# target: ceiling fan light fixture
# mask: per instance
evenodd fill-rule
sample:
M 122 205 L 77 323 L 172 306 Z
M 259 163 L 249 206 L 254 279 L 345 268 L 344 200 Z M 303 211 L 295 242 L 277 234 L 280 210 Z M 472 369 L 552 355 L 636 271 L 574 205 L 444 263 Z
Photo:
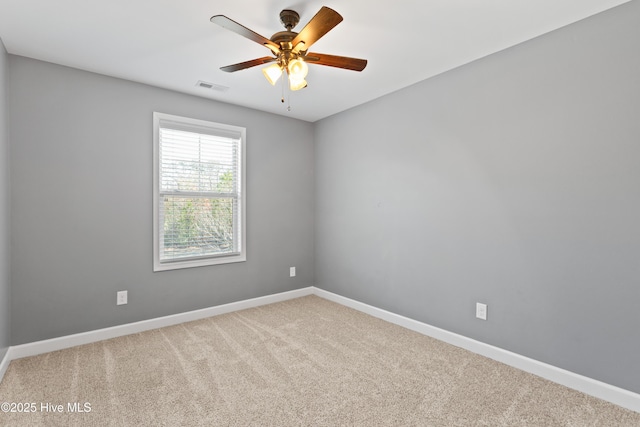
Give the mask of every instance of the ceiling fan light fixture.
M 289 80 L 290 90 L 292 91 L 296 91 L 304 88 L 307 87 L 307 82 L 303 79 L 305 78 L 299 79 L 295 79 L 290 76 Z
M 287 67 L 290 78 L 296 81 L 304 80 L 308 73 L 308 65 L 303 60 L 299 59 L 294 59 L 288 63 Z
M 276 63 L 262 69 L 264 75 L 267 80 L 271 85 L 275 85 L 275 84 L 281 76 L 283 71 L 281 65 Z

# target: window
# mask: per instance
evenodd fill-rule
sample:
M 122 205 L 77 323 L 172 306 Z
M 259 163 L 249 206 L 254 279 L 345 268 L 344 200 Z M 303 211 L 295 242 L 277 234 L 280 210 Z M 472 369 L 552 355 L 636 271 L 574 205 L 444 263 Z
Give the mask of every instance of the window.
M 244 158 L 246 129 L 238 127 L 154 112 L 154 177 L 153 211 L 154 227 L 154 271 L 159 271 L 235 262 L 246 261 L 245 204 L 245 162 Z

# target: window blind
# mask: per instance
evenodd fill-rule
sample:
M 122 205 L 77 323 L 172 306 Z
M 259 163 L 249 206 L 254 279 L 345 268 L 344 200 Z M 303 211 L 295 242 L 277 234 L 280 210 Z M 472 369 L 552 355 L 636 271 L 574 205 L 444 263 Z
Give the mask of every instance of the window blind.
M 164 263 L 208 257 L 218 257 L 239 254 L 241 250 L 240 214 L 241 210 L 241 133 L 232 130 L 161 119 L 158 126 L 159 157 L 158 161 L 159 181 L 158 195 L 159 261 Z

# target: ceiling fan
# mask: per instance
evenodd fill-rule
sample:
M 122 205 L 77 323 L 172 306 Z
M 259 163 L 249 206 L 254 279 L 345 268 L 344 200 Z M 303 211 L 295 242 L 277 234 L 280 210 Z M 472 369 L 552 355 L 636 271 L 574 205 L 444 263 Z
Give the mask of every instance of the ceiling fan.
M 312 45 L 343 20 L 342 16 L 330 8 L 323 6 L 299 33 L 292 31 L 301 18 L 298 13 L 292 10 L 287 9 L 280 11 L 280 19 L 286 30 L 276 33 L 269 39 L 262 36 L 223 15 L 216 15 L 211 18 L 212 22 L 266 47 L 271 50 L 273 56 L 267 56 L 244 62 L 227 66 L 221 67 L 221 71 L 232 72 L 270 63 L 275 63 L 262 70 L 268 81 L 274 86 L 285 70 L 288 76 L 290 89 L 294 91 L 308 86 L 305 78 L 308 72 L 307 63 L 328 66 L 350 70 L 361 71 L 367 66 L 367 60 L 312 52 L 307 51 Z

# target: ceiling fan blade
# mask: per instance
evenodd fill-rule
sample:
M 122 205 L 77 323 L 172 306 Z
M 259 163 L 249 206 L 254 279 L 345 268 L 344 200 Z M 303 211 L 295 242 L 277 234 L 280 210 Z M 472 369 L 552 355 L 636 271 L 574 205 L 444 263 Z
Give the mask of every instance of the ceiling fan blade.
M 268 39 L 223 15 L 216 15 L 211 17 L 210 21 L 238 34 L 248 39 L 265 46 L 271 50 L 276 54 L 280 52 L 280 46 Z
M 343 19 L 341 15 L 332 9 L 325 6 L 323 6 L 319 11 L 307 24 L 292 41 L 293 51 L 295 53 L 308 50 L 310 46 L 341 22 Z
M 233 72 L 261 65 L 272 62 L 276 62 L 277 58 L 269 57 L 263 57 L 252 60 L 223 67 L 219 68 L 223 71 L 228 72 Z
M 355 58 L 339 56 L 311 52 L 303 56 L 304 60 L 312 64 L 322 65 L 357 71 L 361 71 L 367 66 L 367 60 Z

